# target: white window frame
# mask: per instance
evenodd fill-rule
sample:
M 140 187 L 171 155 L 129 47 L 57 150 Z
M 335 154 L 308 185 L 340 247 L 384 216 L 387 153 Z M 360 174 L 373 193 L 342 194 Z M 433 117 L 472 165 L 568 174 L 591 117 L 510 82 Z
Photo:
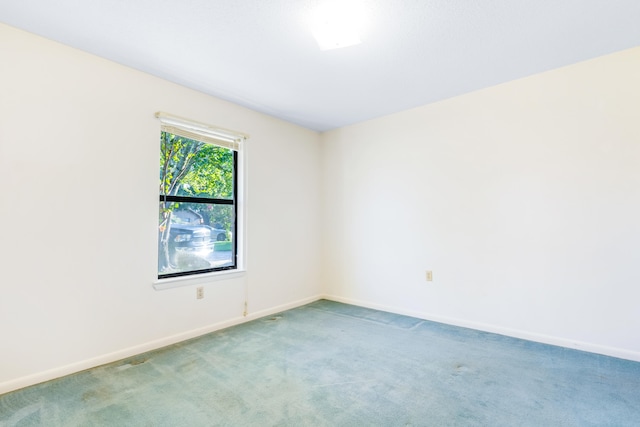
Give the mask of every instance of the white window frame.
M 246 141 L 249 137 L 247 134 L 213 126 L 162 112 L 158 112 L 154 114 L 161 124 L 161 131 L 172 133 L 235 150 L 237 154 L 236 174 L 237 178 L 237 186 L 236 203 L 237 215 L 235 224 L 236 230 L 236 268 L 218 271 L 173 277 L 163 278 L 158 278 L 157 267 L 153 284 L 154 289 L 159 290 L 195 285 L 213 281 L 230 279 L 244 275 L 246 271 L 246 154 Z

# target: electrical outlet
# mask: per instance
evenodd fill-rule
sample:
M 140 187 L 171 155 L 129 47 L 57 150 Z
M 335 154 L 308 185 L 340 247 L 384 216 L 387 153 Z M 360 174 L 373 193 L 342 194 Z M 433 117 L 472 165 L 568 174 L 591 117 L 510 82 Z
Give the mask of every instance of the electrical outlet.
M 204 288 L 202 287 L 197 287 L 196 292 L 196 298 L 199 299 L 203 299 L 204 297 Z
M 433 275 L 431 270 L 427 270 L 426 273 L 426 281 L 433 281 Z

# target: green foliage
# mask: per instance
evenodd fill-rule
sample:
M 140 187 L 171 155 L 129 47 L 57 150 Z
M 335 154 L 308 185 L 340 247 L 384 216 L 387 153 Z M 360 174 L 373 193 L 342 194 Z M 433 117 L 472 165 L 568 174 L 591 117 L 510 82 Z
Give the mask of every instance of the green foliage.
M 232 151 L 228 149 L 207 144 L 198 151 L 195 155 L 189 171 L 182 180 L 182 184 L 179 191 L 179 195 L 198 196 L 203 196 L 216 198 L 233 199 L 233 155 Z
M 161 138 L 160 181 L 160 194 L 231 199 L 233 195 L 233 152 L 229 149 L 167 133 L 162 131 Z
M 160 194 L 210 198 L 233 199 L 233 154 L 232 150 L 165 132 L 161 132 L 160 180 Z M 232 206 L 226 205 L 163 203 L 161 207 L 160 227 L 166 224 L 173 210 L 187 207 L 202 215 L 205 224 L 231 231 L 234 217 Z
M 160 178 L 160 195 L 177 195 L 182 184 L 182 180 L 186 174 L 190 171 L 197 154 L 203 147 L 205 143 L 184 138 L 164 132 L 161 132 Z

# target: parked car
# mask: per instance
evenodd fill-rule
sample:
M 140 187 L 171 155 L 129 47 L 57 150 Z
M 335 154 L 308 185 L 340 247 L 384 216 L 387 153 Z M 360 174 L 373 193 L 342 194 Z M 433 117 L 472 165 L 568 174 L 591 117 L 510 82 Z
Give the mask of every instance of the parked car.
M 197 214 L 190 210 L 175 211 L 172 217 L 169 233 L 169 255 L 174 264 L 176 261 L 176 254 L 181 253 L 189 253 L 204 258 L 212 252 L 216 241 L 223 241 L 227 240 L 227 231 L 209 226 L 202 223 L 202 218 Z
M 172 259 L 175 253 L 180 252 L 190 252 L 199 256 L 205 256 L 212 252 L 216 241 L 226 241 L 226 231 L 218 229 L 205 225 L 171 224 L 169 236 L 169 252 Z

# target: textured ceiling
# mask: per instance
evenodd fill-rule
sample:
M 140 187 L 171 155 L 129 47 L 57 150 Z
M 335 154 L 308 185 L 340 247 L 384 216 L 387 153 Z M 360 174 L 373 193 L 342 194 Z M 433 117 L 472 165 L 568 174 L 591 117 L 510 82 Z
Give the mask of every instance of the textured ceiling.
M 308 14 L 319 4 L 319 0 L 0 0 L 0 21 L 169 80 L 315 130 L 323 131 L 396 112 L 609 53 L 640 45 L 640 0 L 364 0 L 366 24 L 360 45 L 321 52 L 307 26 Z

